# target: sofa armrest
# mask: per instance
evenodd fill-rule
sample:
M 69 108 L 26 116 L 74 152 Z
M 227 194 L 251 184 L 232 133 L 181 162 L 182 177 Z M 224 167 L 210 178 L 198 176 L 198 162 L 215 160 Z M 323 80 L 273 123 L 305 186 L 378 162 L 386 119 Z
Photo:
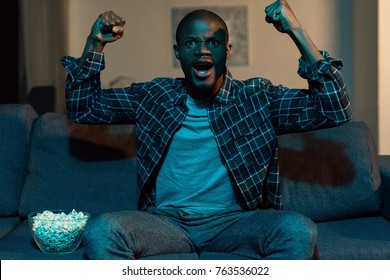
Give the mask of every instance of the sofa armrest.
M 378 161 L 380 169 L 381 179 L 381 185 L 383 189 L 383 214 L 386 218 L 390 220 L 390 155 L 381 155 L 379 156 L 378 157 Z

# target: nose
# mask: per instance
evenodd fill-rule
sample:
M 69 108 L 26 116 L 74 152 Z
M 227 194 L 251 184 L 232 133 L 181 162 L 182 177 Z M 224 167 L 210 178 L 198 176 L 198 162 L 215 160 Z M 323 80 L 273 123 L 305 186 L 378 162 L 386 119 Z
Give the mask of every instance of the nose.
M 196 48 L 195 53 L 199 55 L 210 55 L 211 53 L 208 47 L 207 46 L 206 42 L 198 42 L 196 46 Z

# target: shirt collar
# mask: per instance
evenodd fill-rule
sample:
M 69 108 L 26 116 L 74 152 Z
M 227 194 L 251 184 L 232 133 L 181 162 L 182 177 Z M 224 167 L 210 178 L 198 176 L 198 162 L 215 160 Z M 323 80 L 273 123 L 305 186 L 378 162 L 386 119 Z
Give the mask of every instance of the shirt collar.
M 224 82 L 221 87 L 216 96 L 215 97 L 215 101 L 225 105 L 229 103 L 230 95 L 233 84 L 233 78 L 229 70 L 226 70 L 225 79 L 224 77 Z
M 180 93 L 176 95 L 176 98 L 174 100 L 174 104 L 177 105 L 182 105 L 186 103 L 187 96 L 187 92 L 184 86 L 184 79 L 178 79 L 179 83 L 177 89 Z

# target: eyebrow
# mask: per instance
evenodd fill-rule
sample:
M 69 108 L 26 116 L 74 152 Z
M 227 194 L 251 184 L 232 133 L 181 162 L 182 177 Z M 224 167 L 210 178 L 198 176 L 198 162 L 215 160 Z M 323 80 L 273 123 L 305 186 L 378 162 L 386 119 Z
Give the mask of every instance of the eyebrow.
M 201 39 L 197 36 L 191 35 L 184 35 L 182 39 L 183 40 L 195 40 L 206 41 L 218 39 L 222 39 L 221 36 L 213 36 L 215 35 L 209 36 L 205 36 L 205 37 Z

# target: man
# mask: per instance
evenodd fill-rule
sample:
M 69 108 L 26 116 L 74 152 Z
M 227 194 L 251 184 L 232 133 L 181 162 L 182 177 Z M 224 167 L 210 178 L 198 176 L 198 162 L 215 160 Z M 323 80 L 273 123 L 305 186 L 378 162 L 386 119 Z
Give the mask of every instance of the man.
M 177 28 L 174 51 L 184 73 L 185 79 L 161 78 L 119 89 L 100 89 L 99 73 L 104 67 L 102 51 L 107 44 L 123 37 L 125 20 L 112 12 L 102 13 L 93 26 L 81 59 L 66 57 L 62 61 L 69 74 L 66 86 L 66 100 L 69 118 L 78 123 L 124 123 L 136 121 L 139 200 L 139 211 L 110 212 L 90 220 L 84 235 L 84 243 L 89 259 L 132 259 L 154 255 L 197 252 L 223 252 L 254 259 L 308 259 L 312 257 L 317 235 L 315 223 L 297 213 L 281 211 L 282 203 L 278 174 L 277 134 L 335 126 L 347 122 L 351 117 L 350 105 L 339 70 L 341 62 L 333 59 L 325 52 L 319 52 L 285 0 L 273 2 L 266 9 L 266 20 L 274 25 L 278 31 L 289 34 L 302 54 L 299 73 L 308 80 L 309 89 L 289 89 L 283 86 L 275 86 L 264 78 L 254 78 L 244 81 L 234 80 L 225 65 L 231 50 L 226 24 L 219 16 L 206 10 L 197 10 L 185 16 Z

